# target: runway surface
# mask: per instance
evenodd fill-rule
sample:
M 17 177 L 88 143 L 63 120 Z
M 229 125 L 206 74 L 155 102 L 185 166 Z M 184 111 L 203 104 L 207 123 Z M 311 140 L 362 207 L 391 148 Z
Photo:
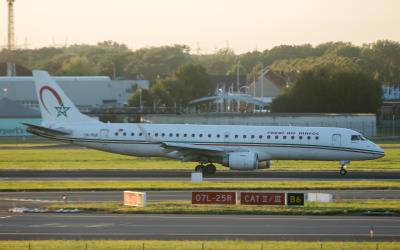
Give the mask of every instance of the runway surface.
M 52 239 L 150 239 L 164 240 L 168 239 L 183 240 L 220 240 L 224 239 L 261 240 L 285 240 L 354 241 L 362 240 L 387 241 L 400 241 L 400 218 L 353 216 L 259 216 L 225 215 L 129 215 L 81 214 L 22 214 L 12 215 L 0 213 L 0 239 L 15 240 Z M 372 225 L 374 229 L 374 238 L 370 239 L 369 232 Z
M 0 192 L 0 211 L 8 211 L 9 208 L 20 206 L 31 207 L 42 207 L 54 203 L 62 203 L 63 201 L 62 196 L 66 194 L 68 203 L 96 202 L 122 202 L 123 198 L 123 191 L 69 191 L 65 192 L 57 191 L 45 191 L 43 192 Z M 295 192 L 318 193 L 329 193 L 334 195 L 335 199 L 400 199 L 400 192 L 397 190 L 319 190 L 306 191 L 302 190 L 269 190 L 265 192 Z M 146 192 L 148 201 L 184 200 L 189 201 L 191 200 L 191 191 L 149 191 L 151 192 Z
M 174 180 L 186 180 L 190 178 L 192 171 L 188 170 L 0 170 L 0 179 L 7 179 L 15 178 L 22 179 L 40 179 L 49 178 L 59 179 L 68 178 L 81 179 L 98 178 L 140 180 L 163 180 L 167 179 Z M 348 171 L 347 175 L 343 176 L 339 175 L 339 171 L 262 171 L 220 171 L 213 175 L 204 175 L 207 180 L 243 180 L 247 181 L 251 180 L 276 179 L 313 179 L 336 180 L 371 179 L 384 180 L 393 179 L 400 180 L 400 171 L 388 172 L 380 172 Z

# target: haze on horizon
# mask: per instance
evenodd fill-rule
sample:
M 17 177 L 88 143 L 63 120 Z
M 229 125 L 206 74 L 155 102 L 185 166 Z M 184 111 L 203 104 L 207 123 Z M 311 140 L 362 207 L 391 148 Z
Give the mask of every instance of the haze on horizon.
M 129 0 L 116 0 L 112 1 L 100 0 L 15 0 L 15 29 L 16 43 L 21 47 L 28 42 L 30 48 L 68 44 L 95 44 L 102 41 L 111 40 L 125 44 L 132 49 L 136 49 L 148 46 L 158 46 L 176 44 L 185 44 L 191 47 L 193 53 L 200 47 L 202 53 L 211 53 L 218 49 L 228 46 L 239 53 L 257 49 L 261 51 L 283 44 L 303 44 L 308 43 L 315 45 L 330 41 L 344 41 L 359 45 L 385 39 L 400 41 L 400 0 L 338 0 L 332 1 L 310 0 L 282 0 L 278 1 L 262 0 L 205 0 L 199 1 L 177 0 L 149 0 L 145 1 Z M 2 0 L 0 7 L 0 40 L 5 47 L 7 29 L 6 23 L 7 17 L 6 1 Z

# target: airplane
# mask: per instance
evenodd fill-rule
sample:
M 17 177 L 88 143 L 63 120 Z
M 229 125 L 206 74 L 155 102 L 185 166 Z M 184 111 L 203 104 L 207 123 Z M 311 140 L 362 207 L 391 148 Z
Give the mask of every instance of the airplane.
M 34 70 L 33 74 L 42 118 L 42 125 L 37 125 L 25 123 L 28 132 L 43 137 L 66 142 L 90 148 L 114 153 L 142 157 L 164 157 L 189 162 L 196 162 L 195 171 L 213 175 L 217 171 L 214 163 L 218 163 L 232 170 L 254 170 L 271 168 L 271 160 L 304 160 L 339 161 L 340 165 L 339 173 L 344 176 L 347 172 L 346 165 L 354 160 L 370 160 L 385 156 L 383 149 L 366 138 L 358 132 L 346 128 L 324 127 L 268 126 L 228 125 L 158 124 L 128 123 L 105 123 L 81 113 L 46 71 Z

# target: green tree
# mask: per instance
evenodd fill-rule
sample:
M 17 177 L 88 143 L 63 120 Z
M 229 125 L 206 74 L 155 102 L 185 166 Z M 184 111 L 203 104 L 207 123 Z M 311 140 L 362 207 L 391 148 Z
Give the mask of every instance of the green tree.
M 352 71 L 331 67 L 323 67 L 301 73 L 297 83 L 290 89 L 282 95 L 273 100 L 271 107 L 272 112 L 298 112 L 347 113 L 377 113 L 381 103 L 381 99 L 382 91 L 380 83 L 376 81 L 370 76 L 358 71 Z
M 72 57 L 63 63 L 59 71 L 58 70 L 58 75 L 73 76 L 75 76 L 96 75 L 96 69 L 95 65 L 88 60 L 87 57 L 83 56 L 76 56 Z

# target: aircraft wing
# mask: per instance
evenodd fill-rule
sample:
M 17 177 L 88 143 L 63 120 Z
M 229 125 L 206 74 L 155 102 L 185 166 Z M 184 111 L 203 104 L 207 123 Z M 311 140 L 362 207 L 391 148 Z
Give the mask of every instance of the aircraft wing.
M 30 133 L 41 136 L 63 136 L 71 134 L 71 132 L 65 131 L 64 130 L 52 129 L 37 125 L 26 123 L 21 123 L 26 126 L 27 126 L 27 131 Z
M 184 143 L 164 142 L 162 144 L 164 147 L 165 148 L 174 150 L 179 151 L 200 151 L 212 153 L 223 153 L 227 151 L 222 148 L 218 147 L 207 146 L 192 144 Z
M 171 153 L 181 158 L 182 161 L 191 161 L 205 157 L 222 157 L 230 152 L 247 151 L 246 149 L 236 148 L 227 148 L 215 146 L 202 145 L 196 144 L 182 143 L 166 142 L 162 142 L 163 147 Z

